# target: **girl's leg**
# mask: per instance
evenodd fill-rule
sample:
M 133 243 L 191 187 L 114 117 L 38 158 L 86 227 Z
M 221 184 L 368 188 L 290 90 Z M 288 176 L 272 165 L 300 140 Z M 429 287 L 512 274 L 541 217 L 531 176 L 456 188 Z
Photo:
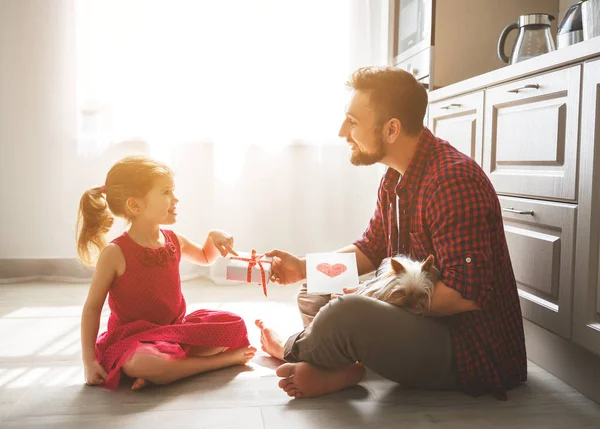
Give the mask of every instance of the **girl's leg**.
M 158 354 L 138 353 L 134 354 L 130 360 L 124 364 L 122 368 L 125 374 L 129 376 L 137 379 L 132 388 L 136 389 L 136 384 L 142 384 L 138 388 L 143 387 L 145 379 L 146 380 L 156 384 L 167 384 L 186 377 L 200 373 L 240 364 L 245 364 L 253 358 L 256 350 L 253 346 L 241 348 L 233 349 L 211 356 L 189 357 L 180 359 L 171 357 L 165 354 Z
M 223 352 L 227 350 L 227 347 L 215 347 L 195 346 L 191 346 L 188 351 L 187 354 L 188 357 L 197 357 L 212 356 Z M 139 390 L 146 386 L 148 381 L 143 378 L 137 378 L 132 385 L 132 390 Z M 164 355 L 165 359 L 169 357 L 168 355 Z
M 225 347 L 211 347 L 195 346 L 191 346 L 187 353 L 187 357 L 203 357 L 216 355 L 225 351 L 229 348 Z
M 195 346 L 191 346 L 187 352 L 187 357 L 195 357 L 212 356 L 223 352 L 227 350 L 227 347 L 215 347 Z M 139 390 L 147 385 L 147 380 L 141 378 L 137 378 L 132 385 L 132 390 Z M 163 357 L 168 358 L 168 354 Z

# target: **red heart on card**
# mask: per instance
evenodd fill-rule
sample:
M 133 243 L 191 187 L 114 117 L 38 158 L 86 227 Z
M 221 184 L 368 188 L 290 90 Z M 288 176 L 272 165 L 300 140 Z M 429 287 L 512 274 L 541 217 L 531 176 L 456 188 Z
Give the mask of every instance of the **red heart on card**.
M 322 263 L 316 266 L 317 270 L 332 278 L 333 278 L 345 272 L 347 268 L 344 264 L 339 263 L 332 265 L 328 263 Z

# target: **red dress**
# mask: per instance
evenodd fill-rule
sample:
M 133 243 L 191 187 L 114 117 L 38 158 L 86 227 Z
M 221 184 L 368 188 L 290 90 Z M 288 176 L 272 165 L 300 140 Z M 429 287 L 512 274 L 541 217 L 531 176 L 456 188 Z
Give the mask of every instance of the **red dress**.
M 186 316 L 186 303 L 181 291 L 179 267 L 181 252 L 176 234 L 169 230 L 161 230 L 165 238 L 165 245 L 157 249 L 147 248 L 137 244 L 126 232 L 111 242 L 118 244 L 124 255 L 126 262 L 126 269 L 124 274 L 113 281 L 108 296 L 108 301 L 111 312 L 108 323 L 107 330 L 98 337 L 96 345 L 96 358 L 109 374 L 103 387 L 113 390 L 119 385 L 122 365 L 137 351 L 147 353 L 162 353 L 174 358 L 184 358 L 190 346 L 222 347 L 237 348 L 249 345 L 245 323 L 240 316 L 228 312 L 212 310 L 198 310 Z

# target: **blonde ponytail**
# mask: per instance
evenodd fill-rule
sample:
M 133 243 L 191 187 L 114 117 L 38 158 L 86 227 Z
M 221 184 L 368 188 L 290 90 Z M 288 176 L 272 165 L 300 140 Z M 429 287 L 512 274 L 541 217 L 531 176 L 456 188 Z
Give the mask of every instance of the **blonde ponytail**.
M 99 254 L 106 245 L 105 236 L 113 224 L 114 216 L 120 217 L 128 221 L 132 220 L 127 208 L 127 200 L 132 197 L 137 198 L 144 198 L 152 188 L 157 179 L 163 177 L 173 177 L 173 172 L 168 166 L 145 156 L 138 155 L 125 157 L 112 166 L 105 179 L 105 186 L 89 189 L 81 196 L 77 222 L 77 253 L 80 261 L 84 264 L 90 266 L 94 265 Z
M 106 245 L 105 235 L 110 229 L 114 221 L 114 217 L 109 209 L 108 204 L 103 194 L 104 187 L 99 187 L 86 190 L 80 200 L 77 222 L 77 252 L 79 260 L 84 264 L 92 267 L 95 263 L 99 254 Z

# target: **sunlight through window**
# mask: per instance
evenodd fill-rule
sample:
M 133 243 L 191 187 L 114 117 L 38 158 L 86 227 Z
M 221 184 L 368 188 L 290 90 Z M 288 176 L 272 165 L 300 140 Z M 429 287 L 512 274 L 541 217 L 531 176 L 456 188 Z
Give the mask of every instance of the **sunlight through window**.
M 176 0 L 167 2 L 155 0 L 78 0 L 76 4 L 79 125 L 78 148 L 82 154 L 101 151 L 111 144 L 132 139 L 144 140 L 152 147 L 208 142 L 224 148 L 229 166 L 235 152 L 250 146 L 260 146 L 276 150 L 294 141 L 316 144 L 338 143 L 337 133 L 347 94 L 344 84 L 352 70 L 363 63 L 372 63 L 367 42 L 362 52 L 351 43 L 357 39 L 370 40 L 372 30 L 369 21 L 367 1 L 328 0 L 232 0 L 228 1 Z M 235 165 L 224 179 L 239 170 Z

